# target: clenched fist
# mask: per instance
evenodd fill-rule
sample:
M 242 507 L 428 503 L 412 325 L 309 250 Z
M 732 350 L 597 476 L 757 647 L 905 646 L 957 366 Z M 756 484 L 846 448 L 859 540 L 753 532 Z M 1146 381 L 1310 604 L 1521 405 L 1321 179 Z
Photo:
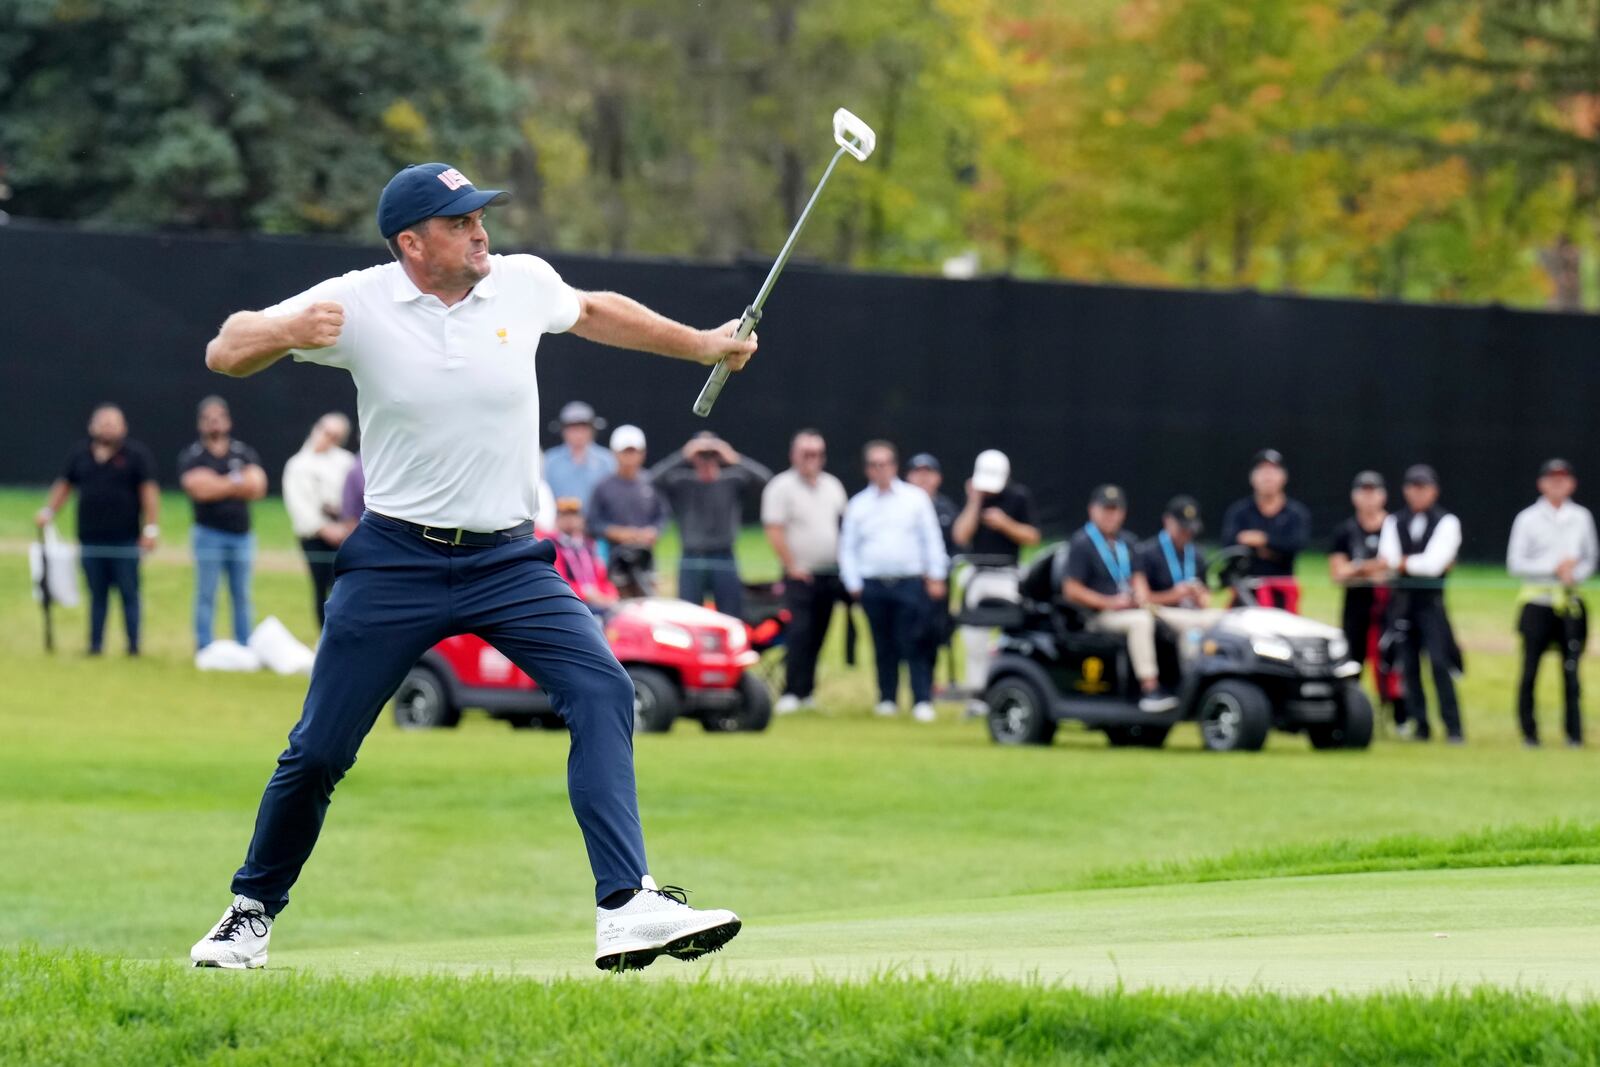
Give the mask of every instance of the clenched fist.
M 705 365 L 712 365 L 726 358 L 730 370 L 738 371 L 743 369 L 757 349 L 757 337 L 753 332 L 747 340 L 736 340 L 734 336 L 741 321 L 735 318 L 717 329 L 701 331 L 702 349 L 698 361 Z
M 340 336 L 344 322 L 343 305 L 332 301 L 317 301 L 301 311 L 293 320 L 294 349 L 317 349 L 330 347 L 336 344 Z

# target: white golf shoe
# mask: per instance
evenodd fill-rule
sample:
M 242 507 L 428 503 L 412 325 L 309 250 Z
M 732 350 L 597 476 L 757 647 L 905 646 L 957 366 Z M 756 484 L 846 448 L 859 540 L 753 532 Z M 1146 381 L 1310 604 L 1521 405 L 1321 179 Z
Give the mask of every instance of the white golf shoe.
M 273 919 L 267 915 L 261 903 L 243 896 L 236 896 L 233 902 L 210 932 L 191 948 L 191 959 L 196 967 L 212 967 L 232 969 L 251 969 L 266 966 L 268 945 Z
M 937 717 L 934 705 L 930 702 L 923 701 L 914 705 L 912 712 L 913 719 L 920 723 L 930 723 L 935 722 Z
M 785 693 L 779 697 L 774 706 L 774 713 L 780 715 L 792 714 L 800 710 L 803 704 L 799 697 L 791 693 Z
M 875 706 L 874 711 L 876 715 L 883 717 L 892 717 L 896 715 L 898 711 L 896 703 L 892 701 L 880 701 Z
M 597 934 L 596 965 L 600 970 L 615 971 L 643 969 L 663 954 L 682 960 L 693 960 L 721 948 L 739 932 L 742 924 L 737 915 L 726 909 L 696 910 L 685 904 L 685 891 L 675 886 L 659 887 L 648 874 L 642 880 L 642 888 L 626 904 L 614 909 L 597 908 Z

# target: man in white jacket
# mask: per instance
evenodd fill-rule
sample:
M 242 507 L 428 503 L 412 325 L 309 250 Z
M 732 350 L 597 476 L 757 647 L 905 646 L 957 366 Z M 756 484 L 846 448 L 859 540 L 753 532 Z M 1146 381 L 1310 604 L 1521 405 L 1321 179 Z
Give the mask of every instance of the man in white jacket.
M 332 586 L 334 556 L 351 528 L 342 519 L 342 498 L 345 481 L 355 461 L 355 455 L 343 447 L 350 436 L 350 422 L 345 415 L 332 411 L 317 421 L 299 452 L 290 458 L 283 472 L 282 491 L 294 534 L 299 541 L 307 561 L 314 589 L 314 609 L 320 631 L 325 619 L 325 604 Z
M 1586 607 L 1577 590 L 1594 571 L 1600 551 L 1593 517 L 1588 509 L 1571 500 L 1577 484 L 1572 467 L 1563 459 L 1550 459 L 1541 468 L 1537 484 L 1542 498 L 1518 514 L 1512 528 L 1507 555 L 1507 571 L 1523 581 L 1518 629 L 1523 643 L 1523 663 L 1518 695 L 1518 715 L 1525 743 L 1532 748 L 1540 744 L 1534 712 L 1534 692 L 1539 666 L 1545 652 L 1554 644 L 1562 653 L 1565 694 L 1565 730 L 1568 746 L 1583 745 L 1579 665 L 1587 640 Z

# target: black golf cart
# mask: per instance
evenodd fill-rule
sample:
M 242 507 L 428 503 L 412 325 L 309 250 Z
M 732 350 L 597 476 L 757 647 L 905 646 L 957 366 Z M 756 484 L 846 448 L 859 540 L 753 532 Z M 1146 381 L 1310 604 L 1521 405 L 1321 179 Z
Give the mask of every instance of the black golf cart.
M 984 601 L 960 615 L 962 625 L 1000 626 L 1002 633 L 984 692 L 990 736 L 1000 744 L 1049 744 L 1060 721 L 1071 720 L 1104 731 L 1112 746 L 1162 747 L 1173 725 L 1197 721 L 1207 750 L 1260 750 L 1272 729 L 1306 733 L 1315 749 L 1367 748 L 1375 725 L 1371 703 L 1359 687 L 1360 665 L 1348 659 L 1347 642 L 1340 630 L 1278 609 L 1258 607 L 1241 573 L 1248 548 L 1228 548 L 1211 559 L 1208 573 L 1220 589 L 1234 589 L 1242 603 L 1202 635 L 1192 667 L 1181 666 L 1176 635 L 1159 625 L 1157 647 L 1162 685 L 1179 696 L 1174 710 L 1155 714 L 1138 710 L 1139 686 L 1132 673 L 1123 637 L 1086 630 L 1086 614 L 1064 599 L 1062 591 L 1068 545 L 1060 544 L 1036 557 L 1022 577 L 1020 602 Z

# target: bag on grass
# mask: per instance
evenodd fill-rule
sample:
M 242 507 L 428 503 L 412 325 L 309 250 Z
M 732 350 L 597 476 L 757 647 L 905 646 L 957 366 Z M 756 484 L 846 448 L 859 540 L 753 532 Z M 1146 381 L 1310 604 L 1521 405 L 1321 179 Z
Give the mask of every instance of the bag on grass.
M 315 656 L 314 652 L 291 634 L 283 623 L 274 616 L 270 616 L 260 622 L 250 636 L 247 648 L 258 657 L 262 665 L 281 675 L 310 673 Z
M 254 672 L 262 668 L 261 659 L 248 648 L 228 638 L 214 641 L 196 654 L 195 665 L 198 669 L 208 671 Z
M 33 597 L 36 602 L 42 601 L 41 579 L 45 579 L 53 603 L 66 608 L 78 607 L 80 600 L 78 577 L 78 546 L 62 539 L 53 523 L 44 528 L 44 543 L 34 542 L 29 547 L 29 565 Z

